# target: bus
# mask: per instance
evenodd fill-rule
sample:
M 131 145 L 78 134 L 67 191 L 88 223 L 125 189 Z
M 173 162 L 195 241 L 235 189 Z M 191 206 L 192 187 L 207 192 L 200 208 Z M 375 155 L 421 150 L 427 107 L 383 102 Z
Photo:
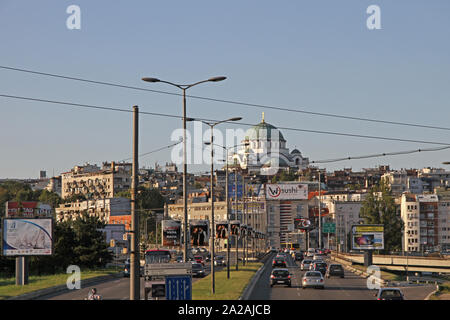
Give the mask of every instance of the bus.
M 150 250 L 146 250 L 145 253 L 145 264 L 171 263 L 171 255 L 170 250 L 166 249 L 152 249 Z

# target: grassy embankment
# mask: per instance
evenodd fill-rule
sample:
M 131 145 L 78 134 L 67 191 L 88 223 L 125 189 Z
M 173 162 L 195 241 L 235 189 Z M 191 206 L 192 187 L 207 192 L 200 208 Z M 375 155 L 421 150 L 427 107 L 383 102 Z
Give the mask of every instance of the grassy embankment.
M 0 277 L 0 300 L 6 299 L 11 297 L 20 295 L 34 291 L 60 285 L 64 285 L 67 281 L 70 274 L 64 273 L 52 275 L 44 275 L 40 276 L 30 275 L 29 278 L 29 284 L 22 286 L 17 286 L 15 283 L 15 277 L 5 278 Z M 91 278 L 96 277 L 109 275 L 113 274 L 117 272 L 115 268 L 107 268 L 109 269 L 89 270 L 81 270 L 81 278 L 82 280 Z
M 256 272 L 263 264 L 259 262 L 251 262 L 244 266 L 240 265 L 238 271 L 235 270 L 235 266 L 232 266 L 230 270 L 230 279 L 227 279 L 227 271 L 226 267 L 215 273 L 215 295 L 211 295 L 211 275 L 210 275 L 193 283 L 193 300 L 236 300 L 240 297 L 248 283 Z

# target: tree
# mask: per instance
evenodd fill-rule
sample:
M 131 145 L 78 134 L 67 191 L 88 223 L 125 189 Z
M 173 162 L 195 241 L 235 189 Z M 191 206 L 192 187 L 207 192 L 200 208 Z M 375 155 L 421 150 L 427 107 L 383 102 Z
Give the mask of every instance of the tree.
M 388 184 L 382 179 L 379 184 L 372 187 L 369 192 L 360 210 L 360 217 L 364 219 L 364 224 L 382 224 L 384 227 L 384 251 L 386 252 L 402 250 L 402 238 L 403 222 L 397 213 L 395 202 Z
M 73 250 L 75 259 L 77 260 L 77 265 L 90 268 L 103 267 L 112 260 L 112 255 L 110 251 L 108 251 L 108 245 L 105 240 L 103 233 L 100 229 L 104 228 L 105 224 L 96 217 L 92 217 L 84 215 L 71 223 L 75 234 L 75 240 L 76 244 Z

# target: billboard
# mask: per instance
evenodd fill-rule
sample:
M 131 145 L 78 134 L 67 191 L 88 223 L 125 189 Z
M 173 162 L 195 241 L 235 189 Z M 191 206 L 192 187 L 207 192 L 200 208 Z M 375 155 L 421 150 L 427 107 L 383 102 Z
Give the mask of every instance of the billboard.
M 40 202 L 33 201 L 19 202 L 9 201 L 5 204 L 6 208 L 5 212 L 6 214 L 6 218 L 52 218 L 52 207 L 48 204 Z
M 3 221 L 3 232 L 2 251 L 4 256 L 24 256 L 47 255 L 51 255 L 53 247 L 53 221 L 51 218 L 31 219 L 20 219 L 16 218 L 12 219 L 5 218 Z
M 280 183 L 278 184 L 266 184 L 266 200 L 308 200 L 308 185 L 299 183 Z
M 233 220 L 235 221 L 231 221 L 230 224 L 231 235 L 239 235 L 240 227 L 240 221 L 238 220 Z
M 165 246 L 179 246 L 180 244 L 181 230 L 181 221 L 175 220 L 162 220 L 162 245 Z
M 208 246 L 209 244 L 209 221 L 207 220 L 190 220 L 189 223 L 190 230 L 191 244 L 193 246 Z
M 309 219 L 303 218 L 297 218 L 295 219 L 294 220 L 294 229 L 301 230 L 308 229 L 312 228 L 311 222 Z
M 384 225 L 353 225 L 352 228 L 352 248 L 356 250 L 384 250 Z
M 217 222 L 215 225 L 216 229 L 215 234 L 216 239 L 227 239 L 228 237 L 228 224 L 225 220 L 225 222 L 220 221 L 222 222 Z

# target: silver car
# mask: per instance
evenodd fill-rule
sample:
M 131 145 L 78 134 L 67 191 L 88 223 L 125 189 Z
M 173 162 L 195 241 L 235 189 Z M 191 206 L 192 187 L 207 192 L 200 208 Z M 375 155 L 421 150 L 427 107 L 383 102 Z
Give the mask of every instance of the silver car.
M 302 288 L 304 289 L 308 287 L 319 288 L 324 289 L 324 279 L 320 271 L 309 271 L 307 272 L 306 272 L 302 279 Z
M 301 269 L 302 271 L 309 270 L 310 266 L 311 265 L 313 261 L 309 259 L 304 259 L 301 264 Z

